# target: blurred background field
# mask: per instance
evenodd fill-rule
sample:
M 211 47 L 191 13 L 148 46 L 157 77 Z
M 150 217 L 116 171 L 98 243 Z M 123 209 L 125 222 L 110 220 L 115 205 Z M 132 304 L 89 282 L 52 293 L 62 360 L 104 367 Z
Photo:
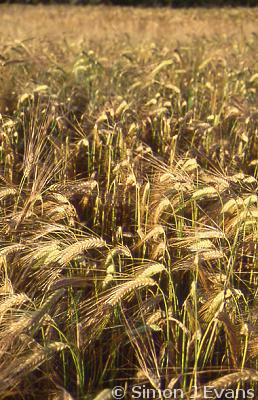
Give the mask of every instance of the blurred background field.
M 215 36 L 229 39 L 234 33 L 240 39 L 246 35 L 257 34 L 257 8 L 218 8 L 208 9 L 192 8 L 182 9 L 160 8 L 126 8 L 100 6 L 96 7 L 91 6 L 77 7 L 62 5 L 45 7 L 41 5 L 36 6 L 20 5 L 5 5 L 1 6 L 0 32 L 3 43 L 10 39 L 20 39 L 47 38 L 53 41 L 65 34 L 66 39 L 74 38 L 79 41 L 83 39 L 89 41 L 94 40 L 99 46 L 112 38 L 110 45 L 126 40 L 141 43 L 154 40 L 161 44 L 171 44 L 175 45 L 177 41 L 190 42 L 196 38 L 210 38 Z

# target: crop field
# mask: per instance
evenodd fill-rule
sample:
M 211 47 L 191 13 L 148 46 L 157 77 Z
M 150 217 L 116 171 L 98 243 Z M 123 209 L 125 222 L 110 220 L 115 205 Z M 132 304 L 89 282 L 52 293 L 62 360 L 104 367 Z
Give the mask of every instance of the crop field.
M 0 400 L 62 400 L 121 399 L 121 391 L 125 398 L 244 399 L 258 397 L 258 271 L 257 254 L 258 232 L 258 198 L 257 187 L 258 165 L 258 8 L 206 9 L 142 9 L 105 7 L 39 6 L 2 6 L 0 13 Z M 209 397 L 205 397 L 205 387 L 210 387 Z

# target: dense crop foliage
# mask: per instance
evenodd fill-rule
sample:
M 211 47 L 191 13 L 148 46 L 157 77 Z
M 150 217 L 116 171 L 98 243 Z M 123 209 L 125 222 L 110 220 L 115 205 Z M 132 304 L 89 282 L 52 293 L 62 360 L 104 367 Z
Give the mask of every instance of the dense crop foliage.
M 124 387 L 129 399 L 134 384 L 157 390 L 178 388 L 184 392 L 184 398 L 202 399 L 202 387 L 208 383 L 219 390 L 226 387 L 251 389 L 257 393 L 258 340 L 257 257 L 258 222 L 257 193 L 257 87 L 258 79 L 256 57 L 258 46 L 258 36 L 254 33 L 247 36 L 229 35 L 197 38 L 173 45 L 171 37 L 164 41 L 133 45 L 121 36 L 121 41 L 84 44 L 67 40 L 57 41 L 38 38 L 20 41 L 1 40 L 0 128 L 0 399 L 91 399 L 101 392 L 98 398 L 111 399 L 110 389 L 116 384 Z

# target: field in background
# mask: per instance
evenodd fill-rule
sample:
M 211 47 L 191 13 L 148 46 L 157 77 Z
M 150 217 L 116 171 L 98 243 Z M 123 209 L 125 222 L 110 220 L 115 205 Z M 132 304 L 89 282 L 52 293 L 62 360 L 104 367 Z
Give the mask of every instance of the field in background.
M 70 41 L 70 45 L 81 44 L 83 40 L 88 44 L 92 42 L 94 46 L 103 47 L 117 43 L 122 47 L 121 41 L 127 41 L 132 44 L 146 43 L 153 41 L 163 45 L 175 45 L 177 41 L 191 43 L 194 38 L 213 38 L 216 34 L 221 40 L 226 34 L 227 40 L 232 35 L 236 35 L 239 39 L 246 35 L 257 34 L 257 28 L 258 8 L 187 9 L 175 10 L 163 8 L 150 9 L 128 7 L 122 8 L 118 7 L 90 6 L 83 7 L 61 6 L 44 6 L 0 5 L 0 40 L 6 45 L 8 40 L 26 39 L 37 40 L 42 38 L 54 41 L 65 38 Z
M 157 395 L 164 389 L 184 391 L 184 399 L 203 399 L 203 387 L 209 385 L 218 391 L 231 389 L 238 400 L 237 389 L 249 390 L 257 396 L 258 338 L 257 246 L 258 238 L 257 179 L 258 157 L 257 140 L 258 124 L 257 93 L 258 9 L 160 10 L 101 7 L 46 7 L 0 6 L 0 356 L 0 399 L 95 399 L 112 399 L 111 389 L 116 385 L 122 386 L 130 400 L 134 385 L 153 389 Z

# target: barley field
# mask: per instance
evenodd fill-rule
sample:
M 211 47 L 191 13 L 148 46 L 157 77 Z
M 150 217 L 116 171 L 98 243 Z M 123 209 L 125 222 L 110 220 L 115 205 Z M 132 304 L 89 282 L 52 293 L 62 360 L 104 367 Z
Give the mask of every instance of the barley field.
M 208 385 L 214 389 L 210 398 L 231 399 L 258 398 L 258 271 L 257 254 L 258 232 L 258 105 L 257 100 L 258 78 L 258 8 L 206 9 L 144 9 L 104 7 L 40 6 L 14 6 L 0 5 L 0 399 L 21 400 L 39 399 L 60 400 L 122 399 L 111 390 L 118 385 L 127 399 L 148 397 L 134 397 L 144 389 L 162 400 L 168 392 L 179 390 L 184 399 L 204 399 L 203 389 Z

